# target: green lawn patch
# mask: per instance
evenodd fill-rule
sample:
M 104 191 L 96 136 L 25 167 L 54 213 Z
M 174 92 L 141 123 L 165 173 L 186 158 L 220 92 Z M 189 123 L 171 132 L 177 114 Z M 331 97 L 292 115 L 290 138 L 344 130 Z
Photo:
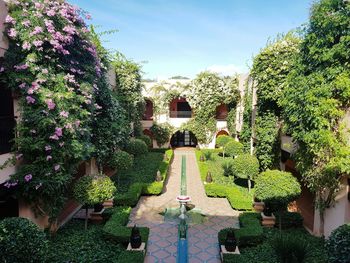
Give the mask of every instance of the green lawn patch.
M 122 205 L 135 206 L 142 194 L 147 195 L 159 195 L 163 190 L 165 180 L 166 181 L 168 174 L 168 170 L 173 157 L 173 150 L 169 149 L 167 150 L 161 149 L 158 151 L 153 151 L 143 155 L 135 157 L 134 164 L 132 168 L 114 177 L 113 180 L 117 182 L 119 181 L 121 185 L 117 184 L 118 190 L 113 201 L 115 205 Z M 159 182 L 155 181 L 156 176 L 158 169 L 162 176 L 163 180 Z M 164 158 L 164 153 L 167 157 L 166 161 Z
M 240 210 L 251 210 L 252 208 L 253 190 L 250 194 L 247 188 L 236 184 L 232 176 L 225 177 L 222 165 L 229 157 L 223 158 L 219 156 L 220 150 L 216 149 L 214 150 L 196 150 L 196 157 L 202 181 L 204 182 L 209 170 L 213 179 L 213 183 L 205 184 L 205 190 L 207 195 L 211 197 L 218 197 L 227 198 L 231 205 L 233 209 Z M 211 152 L 210 159 L 204 161 L 200 161 L 200 156 L 209 155 L 208 152 Z

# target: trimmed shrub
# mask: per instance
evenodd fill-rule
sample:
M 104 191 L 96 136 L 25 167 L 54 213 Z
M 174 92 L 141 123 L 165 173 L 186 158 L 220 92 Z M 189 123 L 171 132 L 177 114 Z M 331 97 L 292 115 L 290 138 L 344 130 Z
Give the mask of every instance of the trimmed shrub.
M 251 186 L 251 180 L 254 180 L 257 175 L 258 175 L 259 171 L 259 163 L 257 158 L 256 157 L 249 154 L 243 154 L 236 157 L 236 158 L 232 160 L 232 174 L 236 177 L 249 180 L 248 181 L 248 188 L 250 192 Z
M 125 205 L 133 207 L 137 205 L 139 199 L 142 193 L 142 191 L 144 184 L 142 183 L 135 183 L 131 185 L 127 193 L 116 193 L 113 200 L 114 205 Z
M 144 261 L 144 255 L 142 252 L 134 251 L 129 251 L 125 250 L 119 255 L 118 260 L 119 263 L 143 263 Z
M 284 229 L 295 228 L 299 228 L 303 227 L 303 220 L 304 220 L 301 214 L 297 212 L 292 212 L 284 211 L 286 212 L 279 213 L 275 215 L 276 217 L 276 227 L 280 227 L 279 226 L 280 219 L 279 221 L 280 214 L 282 215 L 281 222 L 281 228 Z
M 75 183 L 73 191 L 74 196 L 77 201 L 82 204 L 92 205 L 104 202 L 106 200 L 112 198 L 115 192 L 116 192 L 116 188 L 114 184 L 108 176 L 102 175 L 87 175 L 82 177 Z
M 280 235 L 276 237 L 271 242 L 271 243 L 280 262 L 287 263 L 291 263 L 295 262 L 300 263 L 305 262 L 305 260 L 307 256 L 308 248 L 308 244 L 306 240 L 294 235 L 288 234 L 283 234 L 285 235 Z
M 115 152 L 110 160 L 110 162 L 109 164 L 111 168 L 117 169 L 118 173 L 120 171 L 124 171 L 132 167 L 134 160 L 134 156 L 124 151 L 118 151 L 116 152 Z
M 229 142 L 225 145 L 224 150 L 226 155 L 233 157 L 237 156 L 243 153 L 243 144 L 240 143 L 234 140 Z
M 251 210 L 252 208 L 252 201 L 249 197 L 245 195 L 238 189 L 230 186 L 226 186 L 213 183 L 212 183 L 204 185 L 207 196 L 214 197 L 226 197 L 228 200 L 233 209 L 240 210 Z
M 232 169 L 233 175 L 239 178 L 246 179 L 250 179 L 252 180 L 258 175 L 259 171 L 259 163 L 256 157 L 249 154 L 243 154 L 236 157 L 236 158 L 232 160 Z
M 223 148 L 230 142 L 235 140 L 230 136 L 226 135 L 221 135 L 216 138 L 216 146 L 220 148 L 221 148 L 225 149 Z
M 332 232 L 329 238 L 326 242 L 326 248 L 328 256 L 328 259 L 330 263 L 346 263 L 350 262 L 350 224 L 345 224 L 332 231 Z
M 286 210 L 288 204 L 298 198 L 301 192 L 301 188 L 299 183 L 295 177 L 290 173 L 277 170 L 267 170 L 258 176 L 255 182 L 255 197 L 265 202 L 266 205 L 273 211 Z
M 140 155 L 145 154 L 148 152 L 148 147 L 145 142 L 139 139 L 131 139 L 127 144 L 125 150 L 127 152 L 136 156 Z
M 236 230 L 235 233 L 236 236 L 239 241 L 239 246 L 242 247 L 246 247 L 255 246 L 263 242 L 263 229 L 260 223 L 260 214 L 258 213 L 244 213 L 239 216 L 239 220 L 241 228 Z
M 19 263 L 24 262 L 45 262 L 48 249 L 48 242 L 45 235 L 44 231 L 40 230 L 36 225 L 29 220 L 25 218 L 15 217 L 17 218 L 7 218 L 1 221 L 0 222 L 0 261 L 3 262 Z
M 152 141 L 152 140 L 149 136 L 145 135 L 140 135 L 142 136 L 138 136 L 137 139 L 139 139 L 145 142 L 147 146 L 151 148 L 153 144 Z

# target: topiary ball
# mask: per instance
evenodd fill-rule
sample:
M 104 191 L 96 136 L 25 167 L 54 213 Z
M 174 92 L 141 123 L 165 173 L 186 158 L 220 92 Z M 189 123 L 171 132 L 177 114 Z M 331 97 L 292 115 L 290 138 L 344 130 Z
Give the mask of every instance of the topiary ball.
M 328 256 L 328 259 L 330 263 L 346 263 L 350 262 L 350 224 L 344 224 L 336 229 L 332 232 L 329 238 L 326 242 L 326 248 Z
M 148 147 L 145 142 L 139 139 L 131 139 L 128 143 L 125 148 L 125 151 L 136 156 L 140 155 L 145 154 L 148 152 Z
M 149 136 L 145 135 L 142 135 L 137 138 L 138 139 L 139 139 L 145 142 L 147 146 L 151 148 L 152 146 L 152 140 Z
M 224 148 L 225 154 L 225 155 L 234 157 L 239 155 L 243 153 L 243 144 L 242 144 L 234 140 L 227 143 Z
M 118 151 L 114 153 L 110 160 L 109 164 L 111 168 L 117 169 L 117 171 L 125 171 L 132 167 L 134 160 L 134 156 L 124 151 Z
M 116 192 L 116 188 L 114 184 L 108 176 L 102 175 L 87 175 L 82 177 L 75 183 L 73 191 L 74 198 L 80 203 L 83 204 L 92 205 L 96 204 L 101 203 L 113 197 L 114 193 Z
M 0 262 L 22 263 L 23 262 L 46 262 L 46 256 L 48 249 L 48 242 L 45 235 L 44 231 L 40 229 L 32 222 L 25 218 L 16 217 L 12 218 L 7 218 L 1 221 L 0 222 Z
M 229 142 L 234 141 L 234 138 L 230 137 L 232 136 L 226 135 L 219 135 L 216 139 L 216 146 L 219 147 L 225 147 Z

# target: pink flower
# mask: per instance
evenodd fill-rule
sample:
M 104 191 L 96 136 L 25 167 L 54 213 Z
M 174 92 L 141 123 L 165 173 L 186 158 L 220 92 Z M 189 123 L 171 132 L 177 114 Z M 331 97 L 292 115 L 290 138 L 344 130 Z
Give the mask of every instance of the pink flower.
M 43 7 L 43 5 L 37 2 L 34 4 L 36 9 L 42 9 Z
M 50 145 L 46 145 L 45 147 L 45 151 L 51 151 L 52 149 Z
M 50 156 L 49 154 L 46 158 L 47 161 L 51 160 L 52 158 L 51 154 Z
M 55 130 L 55 135 L 58 135 L 56 136 L 61 137 L 63 133 L 62 130 L 62 128 L 56 127 Z
M 5 70 L 4 67 L 0 67 L 0 73 L 4 71 Z
M 78 128 L 80 126 L 81 122 L 80 120 L 76 120 L 75 122 L 75 126 Z
M 33 31 L 33 32 L 30 33 L 31 36 L 39 34 L 43 32 L 43 31 L 42 27 L 38 26 L 36 26 Z
M 14 18 L 9 15 L 7 15 L 5 19 L 5 23 L 14 24 L 16 23 L 14 22 L 16 22 Z
M 65 111 L 61 111 L 60 114 L 60 116 L 67 118 L 69 115 L 69 113 Z
M 43 41 L 39 40 L 34 40 L 36 41 L 33 41 L 34 46 L 37 47 L 41 47 L 43 45 Z
M 46 14 L 51 17 L 54 16 L 55 16 L 56 13 L 55 12 L 53 9 L 50 9 Z
M 67 25 L 69 26 L 65 26 L 62 30 L 67 33 L 73 35 L 74 35 L 76 31 L 75 27 L 71 26 Z
M 26 182 L 29 182 L 32 178 L 32 174 L 27 174 L 24 178 Z
M 64 142 L 60 142 L 59 145 L 61 147 L 63 147 L 65 143 Z
M 42 69 L 42 73 L 44 74 L 48 74 L 48 70 L 46 69 Z
M 25 41 L 22 46 L 23 49 L 26 50 L 30 50 L 31 46 L 27 41 Z
M 47 105 L 49 110 L 53 110 L 56 106 L 56 105 L 53 101 L 52 99 L 48 99 L 45 101 Z
M 27 96 L 26 98 L 27 104 L 34 104 L 36 100 L 32 97 L 31 96 Z
M 17 31 L 15 29 L 11 28 L 8 32 L 8 36 L 11 38 L 15 38 L 17 35 Z
M 28 68 L 29 66 L 27 64 L 23 64 L 21 65 L 15 65 L 14 68 L 19 71 L 20 70 L 24 70 Z
M 54 166 L 54 170 L 57 171 L 60 169 L 60 165 L 58 164 Z
M 28 20 L 24 20 L 22 23 L 23 26 L 28 27 L 30 26 L 31 22 Z
M 59 140 L 59 138 L 55 133 L 53 136 L 52 134 L 49 138 L 53 140 Z
M 19 86 L 19 88 L 23 88 L 22 89 L 26 87 L 26 83 L 21 83 Z

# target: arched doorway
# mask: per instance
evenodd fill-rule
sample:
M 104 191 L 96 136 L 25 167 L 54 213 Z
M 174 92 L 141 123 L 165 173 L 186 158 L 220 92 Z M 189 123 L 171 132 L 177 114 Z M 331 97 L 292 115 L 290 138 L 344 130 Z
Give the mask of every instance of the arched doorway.
M 196 147 L 198 143 L 197 140 L 197 139 L 193 133 L 187 130 L 183 130 L 185 131 L 177 131 L 176 134 L 175 132 L 171 138 L 170 143 L 172 147 Z
M 221 135 L 229 135 L 229 133 L 225 130 L 221 130 L 216 134 L 216 138 Z

